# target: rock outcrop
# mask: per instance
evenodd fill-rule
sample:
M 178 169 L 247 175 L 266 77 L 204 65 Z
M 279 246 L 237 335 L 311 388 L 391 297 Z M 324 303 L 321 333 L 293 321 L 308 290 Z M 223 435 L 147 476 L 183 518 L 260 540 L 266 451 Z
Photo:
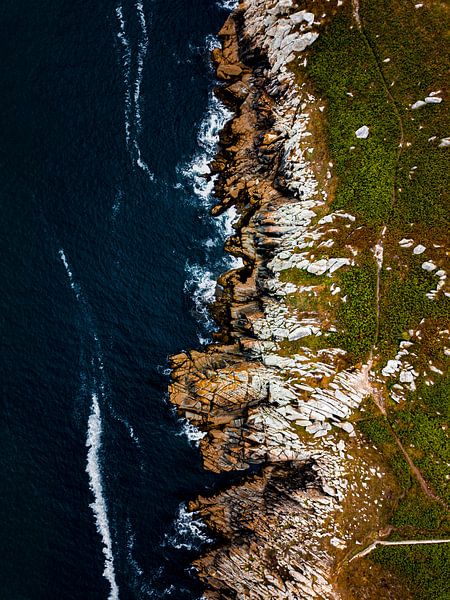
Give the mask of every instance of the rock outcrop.
M 246 469 L 251 465 L 260 465 L 259 471 L 212 498 L 199 498 L 190 505 L 223 542 L 196 561 L 195 566 L 206 587 L 206 599 L 300 599 L 341 597 L 335 581 L 344 559 L 380 527 L 390 493 L 388 477 L 379 466 L 379 457 L 357 434 L 351 421 L 377 387 L 369 364 L 357 363 L 333 342 L 336 325 L 336 308 L 346 299 L 341 297 L 337 277 L 342 270 L 353 268 L 358 259 L 357 249 L 334 242 L 343 231 L 348 239 L 358 225 L 353 215 L 328 209 L 333 180 L 328 162 L 313 162 L 322 107 L 306 85 L 297 80 L 288 65 L 316 41 L 320 22 L 325 16 L 298 9 L 292 0 L 247 0 L 228 19 L 220 33 L 223 48 L 213 51 L 218 76 L 224 83 L 217 92 L 235 113 L 222 133 L 220 150 L 212 166 L 216 174 L 217 214 L 234 204 L 240 214 L 235 233 L 227 242 L 227 250 L 243 259 L 244 266 L 221 276 L 215 312 L 221 327 L 215 343 L 198 352 L 188 352 L 172 357 L 172 382 L 169 396 L 181 414 L 206 434 L 200 445 L 205 467 L 215 472 Z M 295 282 L 284 276 L 295 271 Z

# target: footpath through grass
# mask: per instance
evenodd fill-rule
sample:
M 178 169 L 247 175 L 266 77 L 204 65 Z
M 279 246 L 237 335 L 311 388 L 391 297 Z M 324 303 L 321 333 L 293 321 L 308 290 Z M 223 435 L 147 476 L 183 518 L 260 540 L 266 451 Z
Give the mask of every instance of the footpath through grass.
M 449 52 L 448 36 L 449 6 L 437 0 L 425 0 L 420 9 L 410 0 L 359 0 L 362 30 L 353 21 L 351 1 L 347 0 L 327 22 L 313 46 L 305 68 L 300 62 L 292 67 L 301 80 L 308 78 L 318 95 L 325 101 L 326 133 L 329 153 L 337 181 L 331 208 L 349 211 L 357 217 L 356 225 L 371 234 L 359 241 L 357 265 L 339 274 L 338 281 L 348 298 L 336 314 L 339 331 L 334 342 L 349 351 L 354 360 L 366 360 L 375 343 L 376 315 L 376 263 L 372 253 L 375 239 L 380 239 L 383 228 L 384 261 L 380 276 L 379 333 L 375 349 L 380 367 L 394 357 L 401 341 L 410 339 L 411 331 L 421 328 L 421 335 L 414 345 L 414 366 L 418 372 L 417 387 L 399 407 L 387 401 L 387 419 L 377 414 L 359 423 L 361 430 L 381 451 L 403 490 L 403 497 L 389 522 L 398 537 L 441 537 L 448 533 L 448 513 L 442 505 L 426 497 L 412 476 L 408 465 L 391 434 L 393 430 L 432 490 L 445 502 L 449 503 L 448 468 L 450 453 L 447 428 L 450 391 L 448 381 L 437 372 L 429 373 L 431 362 L 442 371 L 449 368 L 440 331 L 449 328 L 450 301 L 442 291 L 432 300 L 425 295 L 436 286 L 436 276 L 421 268 L 424 261 L 432 260 L 442 269 L 445 264 L 445 251 L 449 244 L 449 150 L 441 141 L 450 135 L 450 120 L 446 87 Z M 389 571 L 404 586 L 405 598 L 449 598 L 449 546 L 407 547 L 380 547 L 363 561 Z M 442 98 L 441 103 L 430 103 L 414 111 L 410 105 L 431 95 Z M 308 0 L 306 8 L 316 13 L 328 9 L 325 2 Z M 368 139 L 358 139 L 354 132 L 364 125 L 369 127 Z M 412 239 L 415 245 L 405 250 L 398 245 L 402 238 Z M 418 257 L 411 249 L 417 244 L 425 245 L 426 253 Z M 366 586 L 359 597 L 369 598 Z

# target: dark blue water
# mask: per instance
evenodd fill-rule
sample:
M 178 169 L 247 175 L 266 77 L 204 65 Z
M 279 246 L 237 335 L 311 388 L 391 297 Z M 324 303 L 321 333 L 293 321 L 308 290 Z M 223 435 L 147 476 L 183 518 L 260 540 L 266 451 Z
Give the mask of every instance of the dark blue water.
M 212 72 L 208 62 L 210 36 L 219 29 L 227 13 L 215 0 L 132 0 L 87 2 L 79 0 L 3 0 L 0 6 L 0 145 L 1 369 L 2 398 L 0 476 L 0 598 L 9 600 L 198 598 L 201 590 L 187 568 L 201 541 L 182 515 L 182 503 L 214 485 L 213 478 L 202 470 L 197 448 L 182 432 L 182 427 L 167 402 L 167 356 L 195 345 L 209 334 L 201 300 L 213 291 L 212 276 L 224 268 L 221 232 L 208 216 L 208 195 L 197 179 L 200 195 L 192 193 L 192 160 L 199 162 L 205 149 L 211 153 L 211 130 L 206 126 L 218 109 L 211 105 Z M 204 124 L 200 148 L 196 137 L 209 105 L 210 114 Z

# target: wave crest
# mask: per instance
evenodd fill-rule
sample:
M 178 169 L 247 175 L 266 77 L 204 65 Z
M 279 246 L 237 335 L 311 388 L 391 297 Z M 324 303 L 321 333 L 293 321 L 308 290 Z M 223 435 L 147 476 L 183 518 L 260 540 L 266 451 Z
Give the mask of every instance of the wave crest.
M 183 502 L 179 507 L 178 514 L 173 524 L 174 532 L 172 535 L 166 535 L 162 545 L 168 545 L 176 549 L 194 550 L 196 551 L 200 550 L 202 546 L 213 541 L 207 534 L 207 529 L 205 524 L 196 517 L 195 513 L 188 511 L 186 506 Z

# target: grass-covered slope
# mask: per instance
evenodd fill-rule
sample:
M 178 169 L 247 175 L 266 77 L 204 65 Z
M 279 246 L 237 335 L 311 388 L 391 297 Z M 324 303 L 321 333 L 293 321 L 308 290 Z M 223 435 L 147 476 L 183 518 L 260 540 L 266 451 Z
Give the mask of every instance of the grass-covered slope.
M 450 134 L 449 98 L 447 94 L 449 6 L 436 0 L 425 0 L 423 4 L 405 0 L 359 0 L 358 20 L 355 16 L 356 7 L 348 0 L 339 9 L 334 3 L 312 0 L 301 4 L 316 14 L 328 13 L 323 29 L 306 62 L 292 63 L 300 81 L 306 81 L 325 104 L 325 137 L 335 179 L 331 208 L 354 214 L 360 235 L 350 238 L 340 231 L 334 234 L 340 250 L 350 243 L 359 250 L 355 266 L 335 277 L 346 299 L 334 312 L 340 329 L 331 340 L 348 351 L 355 361 L 373 359 L 375 369 L 381 370 L 387 361 L 395 358 L 401 342 L 415 342 L 409 358 L 417 374 L 414 388 L 399 402 L 392 401 L 395 379 L 384 389 L 384 413 L 374 402 L 358 423 L 360 431 L 382 452 L 402 491 L 396 511 L 386 520 L 393 539 L 435 538 L 450 537 L 448 520 L 450 447 L 448 442 L 449 382 L 445 375 L 448 370 L 449 295 L 444 285 L 431 298 L 429 292 L 436 288 L 436 270 L 445 271 L 449 245 L 448 198 L 449 148 L 445 140 Z M 384 585 L 393 590 L 392 598 L 449 598 L 450 545 L 381 547 L 348 569 L 346 589 L 349 598 L 379 598 Z M 381 241 L 384 261 L 378 275 L 374 246 Z M 412 105 L 428 96 L 443 99 L 413 109 Z M 363 125 L 369 126 L 369 137 L 359 140 L 354 133 Z M 285 279 L 300 283 L 297 273 L 285 273 Z M 419 243 L 427 249 L 422 254 L 412 252 Z M 423 479 L 422 486 L 411 469 L 411 463 Z M 430 261 L 436 268 L 428 272 L 422 265 Z M 413 240 L 409 246 L 401 247 L 400 240 Z M 285 346 L 286 354 L 296 348 Z

